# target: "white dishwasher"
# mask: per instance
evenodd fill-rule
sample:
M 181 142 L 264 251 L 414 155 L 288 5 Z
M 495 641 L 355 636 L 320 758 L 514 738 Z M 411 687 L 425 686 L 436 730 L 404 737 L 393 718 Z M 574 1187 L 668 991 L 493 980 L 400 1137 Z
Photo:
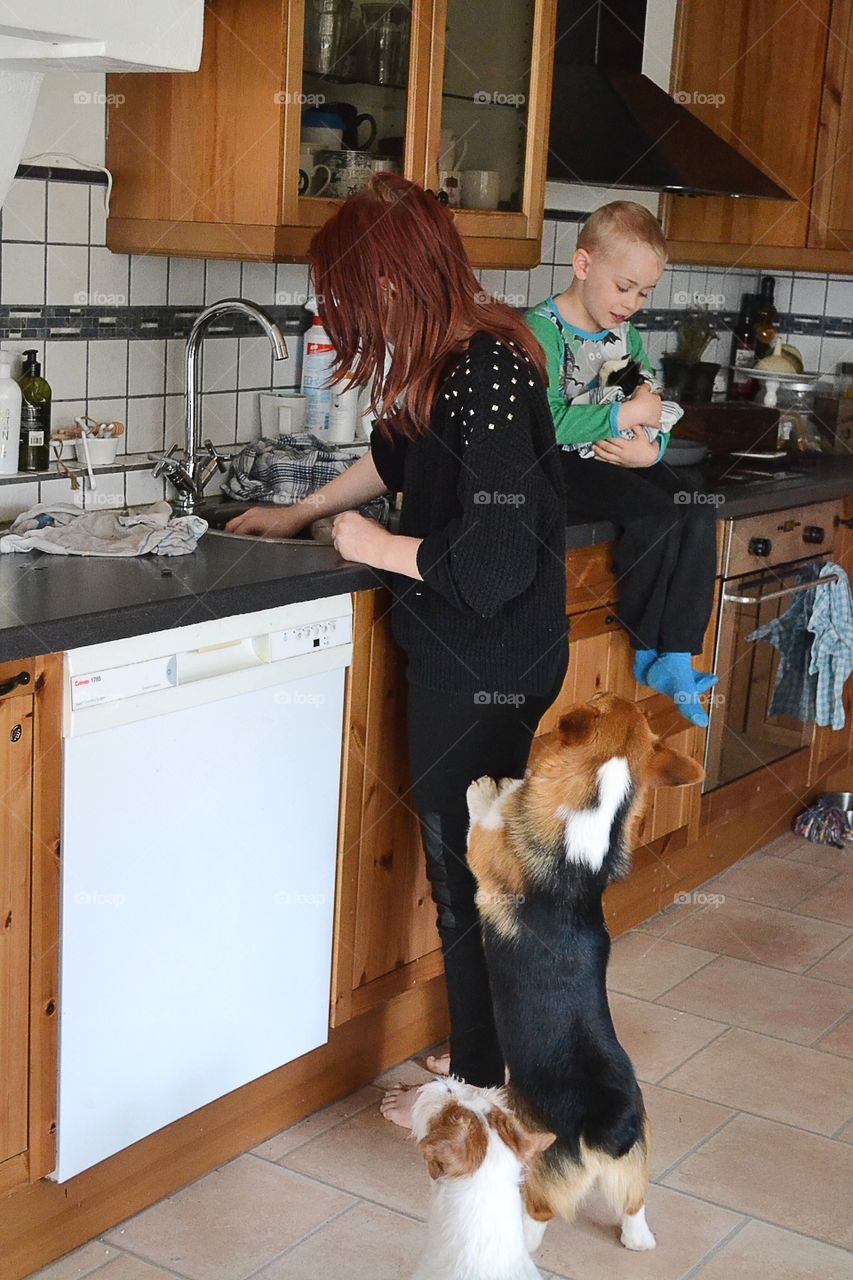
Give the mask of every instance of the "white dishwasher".
M 65 1180 L 174 1120 L 327 1042 L 345 673 L 351 660 L 352 612 L 348 594 L 79 649 L 66 654 L 63 760 L 57 1182 Z

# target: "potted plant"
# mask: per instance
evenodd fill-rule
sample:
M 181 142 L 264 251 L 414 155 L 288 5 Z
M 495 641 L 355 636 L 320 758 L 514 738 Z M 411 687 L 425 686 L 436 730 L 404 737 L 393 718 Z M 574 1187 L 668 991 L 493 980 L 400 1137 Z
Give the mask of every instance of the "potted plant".
M 717 330 L 707 311 L 690 311 L 678 320 L 674 326 L 677 337 L 675 353 L 664 353 L 662 361 L 666 386 L 678 400 L 690 403 L 710 401 L 715 378 L 720 366 L 715 362 L 703 361 L 702 357 L 712 339 L 717 338 Z

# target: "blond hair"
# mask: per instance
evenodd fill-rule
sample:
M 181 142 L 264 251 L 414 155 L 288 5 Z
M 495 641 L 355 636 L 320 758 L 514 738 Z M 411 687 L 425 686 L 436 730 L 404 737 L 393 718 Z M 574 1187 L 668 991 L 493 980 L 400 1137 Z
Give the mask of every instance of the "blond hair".
M 664 263 L 668 255 L 666 241 L 658 220 L 645 206 L 629 201 L 615 201 L 601 207 L 594 211 L 583 224 L 578 237 L 577 248 L 585 251 L 606 253 L 615 240 L 646 244 Z

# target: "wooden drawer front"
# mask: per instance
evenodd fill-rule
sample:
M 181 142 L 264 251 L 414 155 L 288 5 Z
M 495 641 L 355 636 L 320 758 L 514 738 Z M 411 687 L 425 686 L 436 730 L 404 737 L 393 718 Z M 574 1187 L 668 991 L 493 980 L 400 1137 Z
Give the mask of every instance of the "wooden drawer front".
M 633 699 L 637 690 L 631 671 L 632 656 L 627 636 L 610 608 L 606 607 L 588 611 L 573 620 L 570 641 L 569 667 L 561 692 L 540 722 L 536 736 L 551 732 L 562 714 L 577 703 L 584 702 L 597 693 L 606 691 Z
M 616 580 L 612 565 L 612 543 L 569 551 L 566 558 L 567 580 L 567 611 L 571 616 L 615 601 L 617 597 Z
M 0 695 L 0 703 L 9 698 L 31 697 L 35 687 L 35 659 L 29 658 L 0 663 L 0 687 L 18 681 L 19 676 L 26 675 L 28 679 L 17 683 L 7 692 Z

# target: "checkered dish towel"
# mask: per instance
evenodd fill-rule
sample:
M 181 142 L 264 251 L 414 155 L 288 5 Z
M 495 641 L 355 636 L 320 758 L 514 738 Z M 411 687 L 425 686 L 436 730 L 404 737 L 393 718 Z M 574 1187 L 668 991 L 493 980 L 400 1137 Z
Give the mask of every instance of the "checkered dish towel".
M 814 593 L 814 603 L 807 625 L 814 638 L 812 645 L 809 673 L 817 678 L 816 697 L 816 723 L 820 726 L 831 726 L 834 731 L 844 728 L 845 718 L 843 695 L 844 685 L 853 667 L 853 605 L 847 574 L 839 564 L 829 561 L 822 567 L 820 578 L 836 578 Z
M 231 497 L 243 501 L 292 505 L 314 492 L 342 473 L 362 456 L 364 449 L 326 443 L 309 432 L 289 435 L 281 435 L 275 440 L 263 437 L 242 449 L 232 460 L 221 489 Z M 388 498 L 380 497 L 360 508 L 362 513 L 387 525 L 391 505 Z

